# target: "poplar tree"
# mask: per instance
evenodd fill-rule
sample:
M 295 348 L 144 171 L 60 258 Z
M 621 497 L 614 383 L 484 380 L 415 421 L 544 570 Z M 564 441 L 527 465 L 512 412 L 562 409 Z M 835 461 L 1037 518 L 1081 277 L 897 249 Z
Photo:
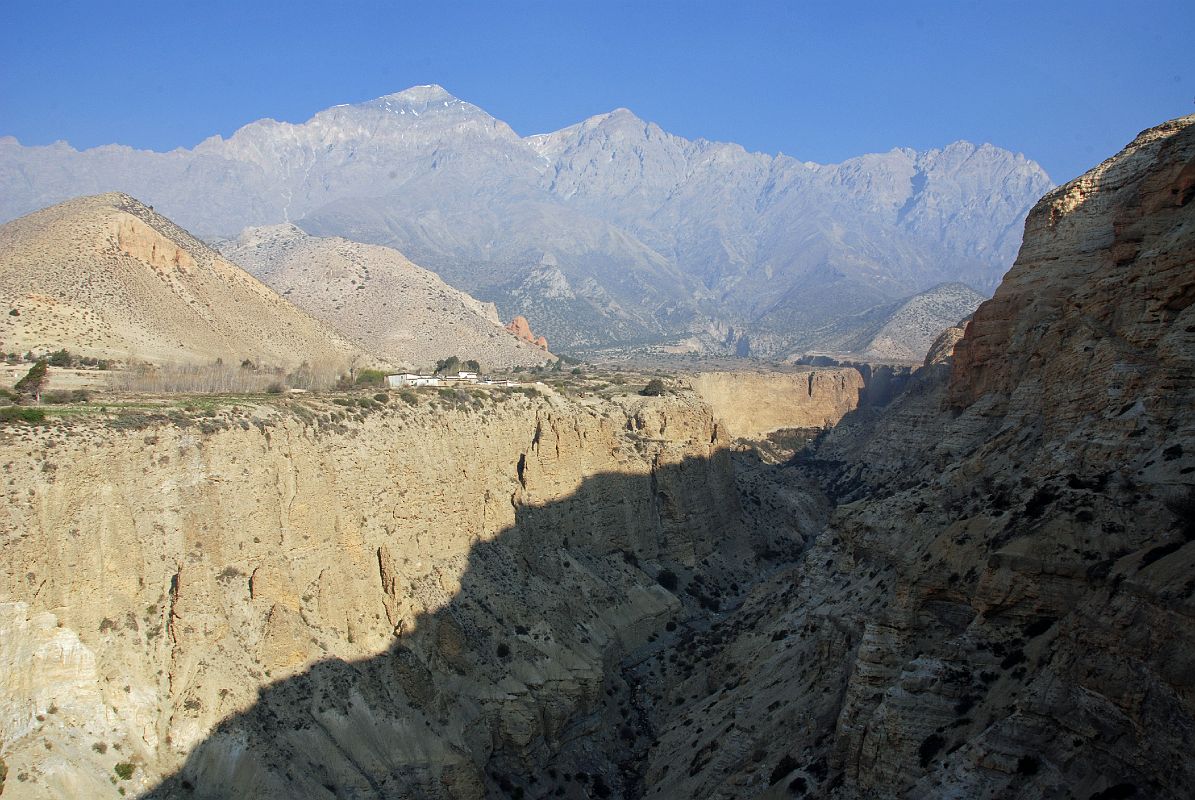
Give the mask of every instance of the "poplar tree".
M 28 394 L 40 405 L 42 392 L 48 380 L 48 365 L 46 359 L 40 359 L 30 369 L 14 386 L 14 390 L 21 394 Z

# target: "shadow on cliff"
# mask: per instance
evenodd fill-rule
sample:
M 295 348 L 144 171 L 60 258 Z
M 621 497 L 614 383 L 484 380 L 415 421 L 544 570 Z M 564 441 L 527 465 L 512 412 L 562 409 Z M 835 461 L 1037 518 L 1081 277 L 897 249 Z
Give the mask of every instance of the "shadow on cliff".
M 384 652 L 358 661 L 327 660 L 261 689 L 255 705 L 223 721 L 191 752 L 181 769 L 142 796 L 146 798 L 268 797 L 632 797 L 643 792 L 635 766 L 653 740 L 642 691 L 625 667 L 629 659 L 669 645 L 736 603 L 743 588 L 771 564 L 796 557 L 800 546 L 778 531 L 752 531 L 744 524 L 729 453 L 721 450 L 708 459 L 690 458 L 640 474 L 600 474 L 587 478 L 573 494 L 544 505 L 516 504 L 514 525 L 472 547 L 456 595 L 432 612 L 414 615 L 414 625 L 396 624 L 393 642 Z M 378 548 L 377 601 L 387 631 L 408 595 L 419 595 L 425 586 L 387 573 L 385 548 Z

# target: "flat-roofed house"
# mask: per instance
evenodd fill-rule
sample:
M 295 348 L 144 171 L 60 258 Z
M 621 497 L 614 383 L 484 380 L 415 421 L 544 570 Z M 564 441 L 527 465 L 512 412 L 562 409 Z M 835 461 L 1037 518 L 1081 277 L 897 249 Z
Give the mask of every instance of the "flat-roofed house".
M 389 375 L 386 377 L 388 387 L 393 388 L 427 386 L 437 386 L 442 385 L 442 381 L 439 377 L 409 373 Z

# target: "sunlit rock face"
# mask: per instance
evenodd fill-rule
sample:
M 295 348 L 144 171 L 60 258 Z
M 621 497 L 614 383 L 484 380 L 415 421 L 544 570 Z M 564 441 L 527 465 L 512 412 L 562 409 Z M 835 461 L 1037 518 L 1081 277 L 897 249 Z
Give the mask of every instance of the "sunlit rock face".
M 709 404 L 729 435 L 749 439 L 760 439 L 774 431 L 792 428 L 815 429 L 828 428 L 838 423 L 844 415 L 857 408 L 866 390 L 864 377 L 855 367 L 816 369 L 784 373 L 737 371 L 705 372 L 690 376 L 688 380 L 701 399 Z
M 174 773 L 157 795 L 317 797 L 328 786 L 377 796 L 478 797 L 535 764 L 614 775 L 619 729 L 612 718 L 633 692 L 615 667 L 626 654 L 651 645 L 703 609 L 683 588 L 695 580 L 707 606 L 738 594 L 761 564 L 759 553 L 792 556 L 799 534 L 791 514 L 779 533 L 744 516 L 726 443 L 707 405 L 683 396 L 569 400 L 500 393 L 458 404 L 428 392 L 419 404 L 351 414 L 326 401 L 303 399 L 222 411 L 190 426 L 163 419 L 129 430 L 95 419 L 42 429 L 5 428 L 2 446 L 11 479 L 4 515 L 3 635 L 0 656 L 7 664 L 2 738 L 13 796 L 71 796 L 75 786 L 104 786 L 118 764 L 136 765 L 128 789 L 145 790 Z
M 238 403 L 209 417 L 114 426 L 102 416 L 44 428 L 7 426 L 0 432 L 6 483 L 0 604 L 5 791 L 19 797 L 99 796 L 116 785 L 149 797 L 732 798 L 1125 797 L 1186 798 L 1195 782 L 1195 582 L 1195 405 L 1192 181 L 1195 117 L 1148 130 L 1121 155 L 1046 197 L 1032 213 L 1018 266 L 945 356 L 930 359 L 889 402 L 856 406 L 791 463 L 763 464 L 695 394 L 453 400 L 427 395 L 419 406 L 355 411 L 315 398 Z
M 170 220 L 133 197 L 118 192 L 77 198 L 0 225 L 0 296 L 9 310 L 0 321 L 0 338 L 7 352 L 51 352 L 64 348 L 75 354 L 138 364 L 210 364 L 218 358 L 234 365 L 242 360 L 292 370 L 302 363 L 327 365 L 333 370 L 376 361 L 376 357 L 300 310 Z

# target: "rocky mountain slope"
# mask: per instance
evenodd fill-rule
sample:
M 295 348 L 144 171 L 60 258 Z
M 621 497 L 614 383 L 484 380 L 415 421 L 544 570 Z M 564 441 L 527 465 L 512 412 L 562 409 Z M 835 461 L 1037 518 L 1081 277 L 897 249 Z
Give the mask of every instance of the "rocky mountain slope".
M 1190 579 L 1195 562 L 1195 370 L 1195 116 L 1147 130 L 1118 156 L 1044 198 L 1030 214 L 1022 255 L 993 299 L 982 305 L 956 348 L 954 367 L 930 366 L 892 408 L 849 416 L 795 470 L 819 478 L 838 508 L 802 562 L 761 582 L 735 615 L 714 628 L 695 650 L 716 653 L 713 664 L 661 659 L 644 666 L 657 689 L 662 726 L 645 780 L 675 797 L 974 797 L 1179 798 L 1189 796 L 1195 769 L 1188 755 L 1195 733 L 1195 583 Z M 784 756 L 759 746 L 766 742 L 783 742 Z
M 362 103 L 326 109 L 302 124 L 254 121 L 227 139 L 213 137 L 190 149 L 155 154 L 112 145 L 79 152 L 64 144 L 25 148 L 9 136 L 0 141 L 0 218 L 10 217 L 84 191 L 119 189 L 146 198 L 190 228 L 208 235 L 233 235 L 244 226 L 296 222 L 310 233 L 392 246 L 476 297 L 496 302 L 504 317 L 524 313 L 564 348 L 668 339 L 730 326 L 745 329 L 758 353 L 819 344 L 812 333 L 830 320 L 863 312 L 944 282 L 961 281 L 986 292 L 993 288 L 1015 255 L 1025 211 L 1051 184 L 1036 163 L 990 145 L 960 143 L 922 153 L 902 148 L 826 166 L 749 152 L 736 145 L 675 137 L 621 109 L 550 134 L 520 137 L 504 123 L 436 86 L 422 86 Z
M 0 318 L 0 339 L 6 352 L 47 351 L 63 348 L 86 356 L 161 363 L 210 363 L 220 357 L 232 365 L 244 359 L 271 366 L 293 367 L 303 362 L 346 366 L 373 357 L 298 309 L 162 215 L 129 196 L 115 193 L 74 199 L 0 226 L 0 300 L 7 312 Z
M 817 329 L 807 341 L 818 343 L 817 353 L 838 358 L 885 362 L 921 362 L 930 346 L 943 329 L 956 326 L 972 314 L 985 298 L 964 284 L 950 283 L 939 285 L 918 294 L 869 309 L 863 313 L 834 319 Z M 790 360 L 801 360 L 807 353 L 807 347 L 799 347 L 785 354 Z
M 887 316 L 879 330 L 874 333 L 861 351 L 864 357 L 881 360 L 923 361 L 930 347 L 945 328 L 954 327 L 970 316 L 985 298 L 965 285 L 956 283 L 942 285 L 908 299 Z
M 0 677 L 0 751 L 13 797 L 115 796 L 118 785 L 149 797 L 708 798 L 1187 798 L 1194 783 L 1195 705 L 1195 369 L 1195 116 L 1147 130 L 1120 155 L 1044 198 L 1032 211 L 1018 263 L 954 348 L 919 372 L 890 404 L 855 408 L 797 461 L 770 467 L 732 443 L 709 407 L 692 396 L 442 398 L 429 392 L 418 406 L 348 411 L 317 396 L 241 403 L 203 421 L 145 420 L 146 428 L 104 414 L 38 429 L 7 423 L 0 432 L 8 502 L 0 506 Z
M 218 244 L 223 254 L 308 313 L 350 338 L 360 347 L 376 353 L 393 363 L 428 368 L 449 355 L 478 360 L 486 368 L 536 365 L 545 362 L 545 351 L 504 331 L 492 303 L 483 303 L 445 284 L 437 275 L 416 265 L 391 248 L 348 241 L 344 239 L 311 237 L 292 224 L 248 229 L 236 239 Z

